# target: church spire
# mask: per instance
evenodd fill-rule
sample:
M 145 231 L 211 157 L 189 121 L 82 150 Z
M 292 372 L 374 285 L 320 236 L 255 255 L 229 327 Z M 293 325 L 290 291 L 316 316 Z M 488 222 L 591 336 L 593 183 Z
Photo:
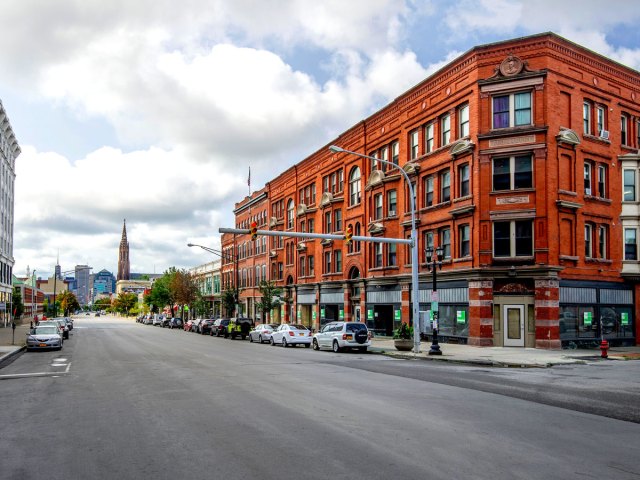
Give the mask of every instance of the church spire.
M 124 219 L 121 242 L 120 240 L 119 252 L 118 271 L 117 280 L 129 280 L 130 278 L 129 246 L 127 238 L 126 227 L 126 219 Z

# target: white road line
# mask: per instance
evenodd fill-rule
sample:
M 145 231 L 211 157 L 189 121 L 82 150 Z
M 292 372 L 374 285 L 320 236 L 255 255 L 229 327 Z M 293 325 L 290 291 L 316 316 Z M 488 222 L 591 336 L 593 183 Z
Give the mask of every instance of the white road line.
M 0 380 L 4 380 L 22 378 L 44 377 L 51 376 L 59 377 L 59 376 L 67 374 L 69 371 L 71 363 L 69 363 L 64 371 L 65 372 L 42 372 L 32 373 L 14 374 L 0 375 Z

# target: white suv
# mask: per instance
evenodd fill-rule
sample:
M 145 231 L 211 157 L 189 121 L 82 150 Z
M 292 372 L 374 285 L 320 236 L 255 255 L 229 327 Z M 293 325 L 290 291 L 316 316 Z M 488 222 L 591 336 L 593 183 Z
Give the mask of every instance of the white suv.
M 371 343 L 371 335 L 366 325 L 360 322 L 332 322 L 327 324 L 317 333 L 313 337 L 312 343 L 314 350 L 319 350 L 322 348 L 330 348 L 337 353 L 349 349 L 357 349 L 362 352 L 366 352 Z

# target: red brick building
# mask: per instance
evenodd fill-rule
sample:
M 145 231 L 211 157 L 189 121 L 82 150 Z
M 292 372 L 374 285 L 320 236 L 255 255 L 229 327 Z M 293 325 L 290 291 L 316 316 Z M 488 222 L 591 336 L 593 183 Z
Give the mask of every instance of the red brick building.
M 614 344 L 635 344 L 640 334 L 637 320 L 640 273 L 638 246 L 640 223 L 640 73 L 551 33 L 475 47 L 329 143 L 349 150 L 390 161 L 407 171 L 415 187 L 419 236 L 421 330 L 428 335 L 432 285 L 424 249 L 441 246 L 444 251 L 443 267 L 438 273 L 440 334 L 444 339 L 472 344 L 557 348 L 593 342 L 602 335 Z M 282 309 L 282 321 L 298 321 L 315 327 L 335 319 L 359 319 L 379 333 L 388 334 L 403 321 L 410 321 L 410 248 L 379 243 L 308 240 L 267 238 L 269 278 L 284 287 L 288 305 Z M 237 227 L 246 228 L 255 208 L 268 208 L 268 229 L 285 231 L 341 233 L 351 224 L 355 235 L 409 238 L 411 225 L 409 189 L 399 172 L 382 164 L 346 153 L 332 154 L 327 145 L 266 184 L 265 189 L 235 206 Z M 250 264 L 267 262 L 263 249 L 252 258 Z

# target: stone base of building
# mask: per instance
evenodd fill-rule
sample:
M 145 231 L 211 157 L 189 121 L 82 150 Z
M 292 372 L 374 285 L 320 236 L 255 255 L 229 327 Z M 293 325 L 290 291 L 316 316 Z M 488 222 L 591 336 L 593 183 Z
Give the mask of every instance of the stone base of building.
M 557 339 L 536 339 L 535 348 L 544 349 L 555 350 L 559 350 L 562 348 L 561 344 L 561 340 Z
M 468 337 L 467 343 L 468 345 L 484 347 L 490 347 L 494 346 L 493 340 L 492 338 L 480 337 Z

